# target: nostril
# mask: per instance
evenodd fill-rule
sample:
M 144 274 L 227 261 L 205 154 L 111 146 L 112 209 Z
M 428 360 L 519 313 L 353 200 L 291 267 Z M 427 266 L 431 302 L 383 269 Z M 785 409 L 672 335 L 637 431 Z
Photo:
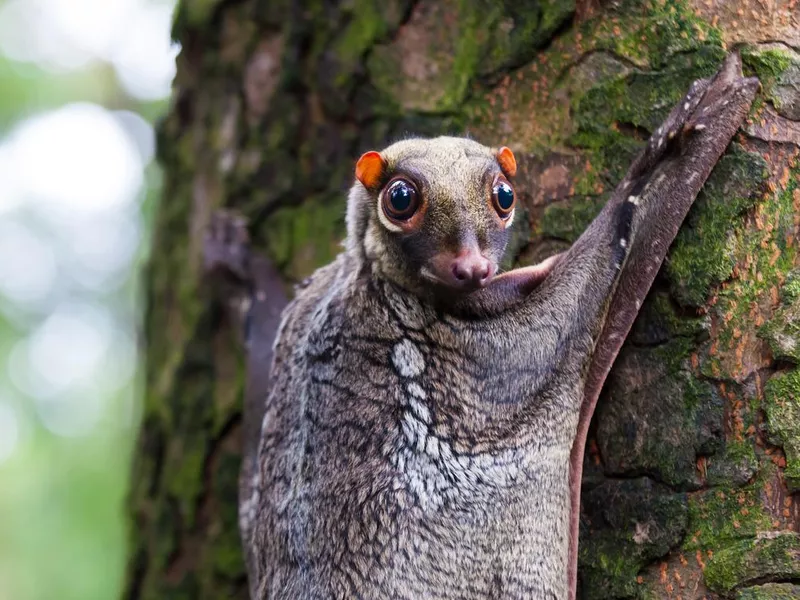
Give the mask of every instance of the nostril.
M 488 262 L 485 262 L 479 266 L 476 270 L 475 275 L 477 280 L 484 281 L 489 277 L 490 273 L 490 266 Z
M 455 279 L 459 281 L 463 281 L 467 279 L 469 275 L 465 270 L 462 265 L 457 262 L 452 266 L 452 271 Z

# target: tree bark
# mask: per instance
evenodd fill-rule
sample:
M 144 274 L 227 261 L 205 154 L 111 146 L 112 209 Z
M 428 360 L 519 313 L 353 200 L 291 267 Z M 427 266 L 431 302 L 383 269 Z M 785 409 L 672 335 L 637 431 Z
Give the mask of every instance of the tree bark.
M 568 246 L 591 220 L 646 139 L 694 79 L 713 74 L 730 48 L 740 48 L 747 73 L 760 76 L 763 87 L 747 123 L 711 176 L 676 241 L 605 387 L 591 430 L 584 472 L 580 564 L 582 598 L 776 598 L 799 593 L 800 387 L 800 256 L 800 2 L 725 0 L 579 2 L 497 2 L 410 0 L 330 2 L 259 0 L 182 1 L 173 32 L 182 45 L 171 110 L 159 128 L 159 154 L 166 173 L 163 199 L 155 216 L 152 258 L 147 274 L 147 390 L 132 492 L 133 531 L 127 598 L 247 598 L 247 588 L 237 526 L 236 495 L 242 433 L 243 358 L 234 333 L 202 280 L 202 241 L 213 210 L 231 206 L 249 219 L 252 241 L 274 261 L 289 287 L 335 256 L 344 233 L 345 193 L 352 181 L 355 157 L 407 134 L 467 133 L 487 144 L 511 146 L 521 166 L 516 181 L 521 209 L 506 266 L 532 263 Z

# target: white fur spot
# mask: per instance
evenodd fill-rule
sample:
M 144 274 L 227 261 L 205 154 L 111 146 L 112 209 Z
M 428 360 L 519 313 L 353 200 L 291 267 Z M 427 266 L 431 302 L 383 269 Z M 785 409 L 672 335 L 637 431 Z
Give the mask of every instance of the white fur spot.
M 417 347 L 410 340 L 403 340 L 394 346 L 392 357 L 393 364 L 400 374 L 405 377 L 415 377 L 419 375 L 424 371 L 425 365 L 423 356 Z
M 425 442 L 428 432 L 427 426 L 409 412 L 406 412 L 401 425 L 405 436 L 410 446 L 414 447 L 418 452 L 422 452 L 425 446 Z
M 439 440 L 434 436 L 429 436 L 426 441 L 426 446 L 425 450 L 428 455 L 435 460 L 439 458 Z
M 411 409 L 415 416 L 423 422 L 427 424 L 431 423 L 431 416 L 430 411 L 427 406 L 422 403 L 414 398 L 410 398 L 410 405 Z
M 428 397 L 425 391 L 420 385 L 415 382 L 410 382 L 407 386 L 407 392 L 413 397 L 423 401 Z
M 640 197 L 638 196 L 632 195 L 627 198 L 627 201 L 635 205 L 636 206 L 638 206 L 640 202 Z
M 688 102 L 686 102 L 683 107 L 684 112 L 685 111 L 688 111 L 690 107 L 690 103 Z
M 693 128 L 697 131 L 701 131 L 706 129 L 706 125 L 704 124 L 698 124 Z
M 627 247 L 627 241 L 625 238 L 621 238 L 619 242 L 620 247 L 624 249 L 625 248 Z

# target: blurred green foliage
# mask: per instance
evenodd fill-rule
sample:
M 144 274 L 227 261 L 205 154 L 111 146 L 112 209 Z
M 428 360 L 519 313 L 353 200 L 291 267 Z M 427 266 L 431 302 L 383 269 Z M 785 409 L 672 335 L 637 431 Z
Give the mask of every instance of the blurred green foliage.
M 49 431 L 40 420 L 34 401 L 15 387 L 12 356 L 14 345 L 29 334 L 35 319 L 16 309 L 11 301 L 0 294 L 0 404 L 11 405 L 18 419 L 17 441 L 8 457 L 0 457 L 0 600 L 106 600 L 120 597 L 126 565 L 128 526 L 126 503 L 131 452 L 138 425 L 139 388 L 138 381 L 104 399 L 100 420 L 85 436 L 65 437 Z M 77 70 L 50 70 L 32 63 L 15 62 L 0 54 L 0 145 L 12 129 L 27 118 L 75 102 L 91 102 L 113 110 L 122 109 L 136 112 L 152 123 L 166 108 L 166 100 L 145 103 L 129 96 L 120 85 L 112 66 L 99 61 Z M 93 300 L 107 307 L 127 328 L 137 330 L 141 303 L 139 275 L 147 253 L 147 230 L 124 283 L 106 291 L 98 290 Z M 156 167 L 151 164 L 146 173 L 147 186 L 140 209 L 147 225 L 157 196 L 160 178 Z

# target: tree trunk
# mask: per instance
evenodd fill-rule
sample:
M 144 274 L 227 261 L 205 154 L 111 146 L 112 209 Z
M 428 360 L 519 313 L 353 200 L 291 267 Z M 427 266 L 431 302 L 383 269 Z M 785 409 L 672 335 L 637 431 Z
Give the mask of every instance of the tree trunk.
M 759 76 L 764 86 L 748 121 L 712 175 L 680 233 L 608 381 L 593 422 L 585 463 L 580 561 L 581 595 L 585 598 L 776 598 L 800 593 L 800 553 L 798 496 L 800 477 L 800 262 L 800 4 L 795 0 L 581 1 L 499 2 L 371 0 L 283 2 L 276 0 L 182 1 L 173 32 L 182 45 L 171 111 L 160 127 L 159 149 L 166 175 L 164 196 L 155 219 L 146 324 L 148 374 L 143 426 L 133 478 L 133 542 L 128 598 L 247 598 L 247 588 L 237 529 L 236 500 L 244 363 L 234 335 L 202 282 L 202 239 L 212 210 L 229 206 L 249 217 L 253 242 L 276 262 L 288 286 L 332 259 L 344 234 L 345 191 L 352 182 L 355 157 L 407 134 L 467 133 L 487 144 L 512 146 L 521 163 L 516 183 L 522 206 L 507 265 L 532 263 L 570 244 L 590 221 L 646 139 L 694 79 L 714 74 L 729 49 L 739 46 L 748 72 Z

